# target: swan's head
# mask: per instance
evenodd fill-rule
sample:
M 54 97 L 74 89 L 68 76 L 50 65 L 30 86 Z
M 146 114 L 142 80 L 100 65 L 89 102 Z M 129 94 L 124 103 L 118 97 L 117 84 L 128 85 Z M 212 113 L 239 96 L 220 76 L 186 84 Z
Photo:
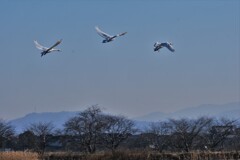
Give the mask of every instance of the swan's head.
M 107 40 L 103 40 L 102 43 L 107 43 L 109 41 Z
M 158 48 L 154 48 L 154 51 L 158 51 L 159 49 Z
M 105 43 L 113 41 L 115 39 L 105 39 L 101 42 L 104 43 Z

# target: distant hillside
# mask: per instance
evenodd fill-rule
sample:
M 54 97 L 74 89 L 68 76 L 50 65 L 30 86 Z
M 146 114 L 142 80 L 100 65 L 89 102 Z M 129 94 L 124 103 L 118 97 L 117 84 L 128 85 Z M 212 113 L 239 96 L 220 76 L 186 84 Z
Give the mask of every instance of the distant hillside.
M 177 111 L 178 112 L 169 113 L 155 112 L 139 117 L 132 119 L 134 120 L 137 127 L 141 130 L 145 129 L 149 124 L 151 122 L 162 120 L 165 120 L 171 118 L 176 119 L 184 117 L 191 118 L 197 118 L 201 116 L 222 117 L 231 118 L 235 119 L 240 118 L 240 102 L 236 102 L 238 103 L 230 103 L 221 105 L 217 105 L 211 104 L 201 105 L 197 107 L 193 107 Z M 17 133 L 21 133 L 27 127 L 32 123 L 39 122 L 52 122 L 55 127 L 60 129 L 63 128 L 63 124 L 70 118 L 76 115 L 79 112 L 48 112 L 44 113 L 32 113 L 20 118 L 9 121 L 14 126 Z
M 206 104 L 195 107 L 188 108 L 171 113 L 167 113 L 157 112 L 152 113 L 139 117 L 134 118 L 135 120 L 148 121 L 154 121 L 165 120 L 169 118 L 177 119 L 185 117 L 190 118 L 197 118 L 201 116 L 218 117 L 222 117 L 231 118 L 235 119 L 240 118 L 240 102 L 234 102 L 236 103 L 231 103 L 220 105 L 210 104 Z
M 19 133 L 20 133 L 26 129 L 30 124 L 38 122 L 52 122 L 55 127 L 58 128 L 62 128 L 64 123 L 70 118 L 76 115 L 79 112 L 68 112 L 65 111 L 61 112 L 53 112 L 35 113 L 31 113 L 26 115 L 26 116 L 12 120 L 10 122 L 15 128 L 16 132 Z

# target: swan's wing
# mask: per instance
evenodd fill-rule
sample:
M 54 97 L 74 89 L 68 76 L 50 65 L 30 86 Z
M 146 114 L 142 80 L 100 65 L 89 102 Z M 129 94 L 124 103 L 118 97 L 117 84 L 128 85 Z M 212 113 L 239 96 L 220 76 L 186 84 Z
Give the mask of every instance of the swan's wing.
M 106 39 L 108 39 L 112 37 L 112 36 L 102 31 L 96 26 L 95 28 L 98 34 L 102 37 Z
M 37 49 L 38 48 L 40 50 L 44 51 L 48 50 L 48 48 L 41 45 L 35 40 L 34 42 Z
M 117 36 L 122 36 L 128 33 L 126 32 L 122 32 L 124 33 L 117 34 Z
M 50 47 L 47 51 L 50 51 L 51 50 L 62 42 L 62 38 L 61 40 L 57 41 L 54 45 Z
M 170 44 L 168 45 L 167 46 L 167 47 L 170 51 L 174 52 L 175 50 L 171 44 Z
M 163 46 L 167 48 L 171 51 L 174 52 L 175 50 L 171 44 L 167 43 L 162 43 L 162 47 Z
M 157 47 L 160 43 L 159 42 L 155 42 L 154 45 L 154 47 Z
M 123 33 L 118 34 L 110 38 L 113 39 L 117 37 L 125 35 L 127 32 L 123 32 Z

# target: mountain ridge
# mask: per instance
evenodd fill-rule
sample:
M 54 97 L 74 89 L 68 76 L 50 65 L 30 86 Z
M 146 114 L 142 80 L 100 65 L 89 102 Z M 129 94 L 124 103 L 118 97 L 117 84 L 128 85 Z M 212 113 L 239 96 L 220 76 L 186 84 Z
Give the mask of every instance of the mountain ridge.
M 188 117 L 186 118 L 197 118 L 202 116 L 215 117 L 237 118 L 240 118 L 240 102 L 231 102 L 233 103 L 221 104 L 220 105 L 214 104 L 205 104 L 194 107 L 185 108 L 175 112 L 162 114 L 162 112 L 155 112 L 154 116 L 153 118 L 152 113 L 147 114 L 143 116 L 137 117 L 134 119 L 137 120 L 154 121 L 165 120 L 171 118 L 176 119 Z
M 217 118 L 224 117 L 234 119 L 239 119 L 240 117 L 240 102 L 233 102 L 235 103 L 220 104 L 222 105 L 212 104 L 208 104 L 200 105 L 196 107 L 191 107 L 187 108 L 174 112 L 171 113 L 155 112 L 150 113 L 143 116 L 135 117 L 136 118 L 131 118 L 135 123 L 136 125 L 140 130 L 146 128 L 149 124 L 149 123 L 158 121 L 165 120 L 172 118 L 172 119 L 187 118 L 193 119 L 202 116 L 216 117 Z M 22 117 L 14 119 L 9 121 L 10 124 L 14 126 L 17 133 L 20 133 L 24 131 L 30 124 L 40 122 L 52 122 L 55 127 L 58 128 L 63 128 L 64 123 L 69 119 L 81 111 L 62 111 L 60 112 L 54 112 L 30 113 Z

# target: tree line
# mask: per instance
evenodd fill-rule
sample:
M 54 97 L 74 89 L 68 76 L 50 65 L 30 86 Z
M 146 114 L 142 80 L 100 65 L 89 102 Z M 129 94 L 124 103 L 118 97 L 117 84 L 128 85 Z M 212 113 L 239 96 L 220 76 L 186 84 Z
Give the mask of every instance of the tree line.
M 154 122 L 143 130 L 139 130 L 136 126 L 133 121 L 123 116 L 104 114 L 101 108 L 95 105 L 79 113 L 65 122 L 63 129 L 56 129 L 51 122 L 42 122 L 34 123 L 26 127 L 25 132 L 16 135 L 14 128 L 9 124 L 0 119 L 0 149 L 9 148 L 16 150 L 31 150 L 42 154 L 46 151 L 75 151 L 89 153 L 94 153 L 97 151 L 110 151 L 114 153 L 117 149 L 152 150 L 160 152 L 168 151 L 177 152 L 188 152 L 196 150 L 209 150 L 213 151 L 218 150 L 240 150 L 240 124 L 238 120 L 232 120 L 224 118 L 219 119 L 206 117 L 200 117 L 196 119 L 180 118 L 182 119 L 169 119 L 164 121 Z

